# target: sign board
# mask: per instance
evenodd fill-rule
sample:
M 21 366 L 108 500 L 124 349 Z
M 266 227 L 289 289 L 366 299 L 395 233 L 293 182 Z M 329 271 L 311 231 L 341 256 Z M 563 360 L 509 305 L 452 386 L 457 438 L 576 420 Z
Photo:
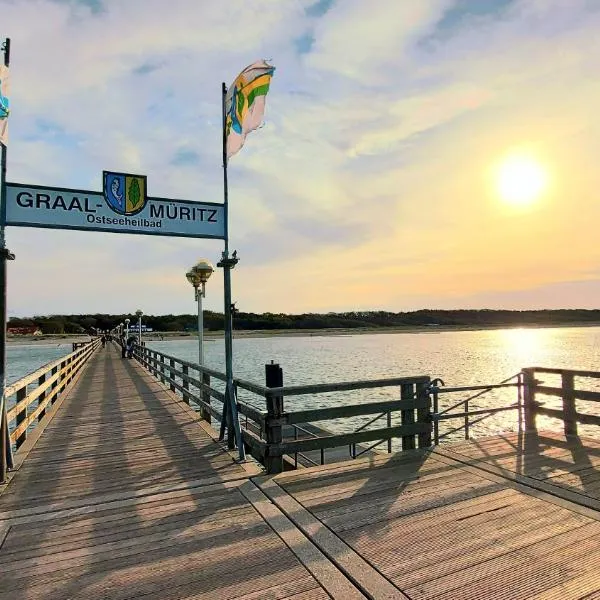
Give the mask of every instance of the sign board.
M 99 231 L 119 233 L 225 239 L 224 206 L 220 204 L 147 197 L 146 176 L 108 172 L 103 173 L 103 193 L 99 192 L 13 183 L 6 183 L 6 200 L 1 217 L 2 225 Z

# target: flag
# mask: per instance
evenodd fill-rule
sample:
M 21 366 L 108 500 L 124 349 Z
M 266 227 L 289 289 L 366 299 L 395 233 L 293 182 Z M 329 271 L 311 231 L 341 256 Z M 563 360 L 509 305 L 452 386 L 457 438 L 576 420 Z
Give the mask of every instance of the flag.
M 0 64 L 0 143 L 7 145 L 8 141 L 8 118 L 10 113 L 9 106 L 9 69 L 4 64 Z
M 275 68 L 263 60 L 254 63 L 245 68 L 235 80 L 228 90 L 225 99 L 225 116 L 226 154 L 228 158 L 236 154 L 243 146 L 247 134 L 261 126 L 265 110 L 265 100 Z

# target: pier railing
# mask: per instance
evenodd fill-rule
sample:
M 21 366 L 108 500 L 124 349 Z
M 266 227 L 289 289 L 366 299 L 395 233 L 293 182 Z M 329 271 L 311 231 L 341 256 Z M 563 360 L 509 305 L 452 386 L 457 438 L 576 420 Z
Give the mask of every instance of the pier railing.
M 251 454 L 264 465 L 269 473 L 281 472 L 287 459 L 297 464 L 300 456 L 306 462 L 316 464 L 325 462 L 325 450 L 340 449 L 348 456 L 348 449 L 356 456 L 357 445 L 374 442 L 371 448 L 394 438 L 400 438 L 403 449 L 430 447 L 432 440 L 431 402 L 429 393 L 430 377 L 418 376 L 376 380 L 291 386 L 276 385 L 278 365 L 266 365 L 273 376 L 262 385 L 236 378 L 234 381 L 244 443 Z M 214 380 L 225 382 L 225 374 L 139 345 L 135 350 L 136 359 L 173 391 L 180 393 L 184 401 L 196 405 L 202 417 L 221 419 L 224 393 L 214 386 Z M 321 394 L 394 387 L 399 390 L 398 400 L 391 400 L 296 410 L 289 410 L 284 405 L 284 397 Z M 313 423 L 333 423 L 337 433 Z M 371 419 L 357 427 L 351 423 L 362 417 Z M 252 401 L 240 400 L 240 394 L 251 394 Z M 377 421 L 385 415 L 386 424 L 380 427 Z M 315 451 L 320 460 L 313 458 Z
M 0 482 L 6 479 L 7 467 L 10 462 L 8 454 L 11 446 L 17 450 L 25 443 L 28 435 L 44 417 L 48 409 L 52 406 L 73 380 L 100 344 L 100 339 L 95 339 L 78 347 L 75 351 L 43 366 L 30 374 L 7 386 L 5 390 L 4 401 L 6 409 L 6 422 L 0 417 L 1 430 L 0 441 Z M 7 436 L 9 441 L 7 445 Z
M 600 372 L 592 371 L 534 367 L 523 369 L 524 395 L 524 418 L 526 430 L 537 430 L 537 416 L 540 415 L 561 420 L 564 425 L 564 434 L 569 435 L 578 435 L 578 424 L 595 425 L 600 425 L 600 389 Z M 549 407 L 544 400 L 554 400 L 558 398 L 560 408 Z M 554 379 L 558 385 L 548 385 L 549 382 L 537 378 L 542 375 L 546 379 Z M 581 412 L 586 408 L 596 415 L 589 412 Z M 588 389 L 593 386 L 597 389 Z M 588 388 L 583 390 L 581 386 Z M 580 405 L 578 410 L 577 401 Z
M 600 402 L 600 391 L 578 390 L 574 384 L 575 377 L 600 379 L 600 373 L 559 369 L 528 368 L 496 384 L 446 387 L 442 380 L 419 376 L 374 380 L 290 386 L 281 385 L 283 378 L 278 365 L 268 365 L 265 386 L 238 378 L 234 379 L 243 439 L 248 451 L 272 473 L 281 471 L 287 462 L 289 466 L 323 464 L 329 456 L 336 460 L 349 457 L 356 458 L 383 445 L 388 452 L 392 452 L 392 440 L 399 439 L 402 450 L 430 447 L 460 431 L 469 440 L 473 426 L 500 413 L 515 411 L 515 424 L 530 430 L 535 428 L 535 416 L 539 414 L 562 419 L 566 434 L 577 434 L 577 423 L 600 425 L 600 416 L 576 411 L 575 400 Z M 224 392 L 216 387 L 225 383 L 225 374 L 146 347 L 137 347 L 136 358 L 163 383 L 182 396 L 183 400 L 196 406 L 203 418 L 221 420 Z M 397 388 L 396 399 L 355 403 L 340 403 L 335 406 L 297 409 L 286 405 L 285 398 L 309 396 L 312 405 L 316 395 L 374 389 Z M 482 405 L 480 398 L 486 394 L 505 389 L 515 391 L 514 396 L 506 395 L 499 403 Z M 545 406 L 536 400 L 541 394 L 562 397 L 563 405 L 561 410 Z M 559 387 L 549 387 L 535 377 L 542 373 L 559 375 L 563 384 Z M 442 406 L 440 396 L 463 394 L 461 399 Z M 458 424 L 440 432 L 440 423 Z M 232 448 L 233 436 L 228 436 Z
M 470 439 L 471 429 L 477 424 L 503 412 L 516 411 L 518 424 L 522 421 L 523 407 L 523 373 L 518 373 L 496 384 L 446 387 L 442 379 L 433 379 L 430 389 L 433 409 L 432 419 L 433 423 L 433 436 L 435 445 L 439 444 L 441 440 L 463 431 L 465 441 Z M 474 409 L 470 408 L 477 399 L 480 405 L 482 399 L 492 391 L 510 388 L 516 389 L 515 401 L 505 405 L 493 406 L 480 406 Z M 448 395 L 452 397 L 456 394 L 464 395 L 467 392 L 467 396 L 457 401 L 452 401 L 449 406 L 441 406 L 440 396 Z M 453 426 L 440 433 L 440 422 L 458 421 L 459 425 Z

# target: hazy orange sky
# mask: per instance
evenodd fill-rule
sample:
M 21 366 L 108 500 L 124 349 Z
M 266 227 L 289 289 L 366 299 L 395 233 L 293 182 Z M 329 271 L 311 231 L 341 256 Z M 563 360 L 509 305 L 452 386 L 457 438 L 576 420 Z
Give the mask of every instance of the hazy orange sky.
M 597 112 L 600 105 L 600 3 L 587 0 L 181 0 L 0 0 L 0 35 L 12 37 L 11 75 L 12 83 L 8 180 L 26 183 L 100 190 L 102 169 L 148 174 L 149 195 L 221 202 L 220 87 L 254 59 L 269 58 L 277 68 L 267 100 L 267 122 L 230 162 L 230 241 L 242 260 L 233 273 L 233 297 L 241 311 L 318 312 L 360 309 L 410 310 L 421 308 L 595 308 L 600 290 L 600 246 L 597 239 L 600 139 Z M 27 315 L 57 312 L 127 312 L 140 308 L 148 313 L 193 312 L 193 295 L 184 273 L 201 256 L 217 262 L 223 246 L 217 241 L 9 228 L 6 241 L 18 259 L 9 266 L 9 314 Z M 500 197 L 494 169 L 513 154 L 526 154 L 543 170 L 548 183 L 534 203 L 513 206 Z M 208 283 L 206 308 L 222 310 L 222 275 L 219 270 Z

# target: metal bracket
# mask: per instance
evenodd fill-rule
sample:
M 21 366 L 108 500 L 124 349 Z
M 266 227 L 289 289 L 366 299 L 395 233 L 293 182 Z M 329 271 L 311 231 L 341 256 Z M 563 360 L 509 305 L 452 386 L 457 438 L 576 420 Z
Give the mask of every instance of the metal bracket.
M 0 248 L 0 259 L 9 260 L 15 260 L 15 255 L 12 253 L 6 248 Z
M 231 257 L 225 255 L 225 252 L 223 252 L 221 259 L 217 264 L 217 267 L 222 268 L 226 268 L 233 269 L 239 261 L 237 257 L 237 251 L 234 251 Z

